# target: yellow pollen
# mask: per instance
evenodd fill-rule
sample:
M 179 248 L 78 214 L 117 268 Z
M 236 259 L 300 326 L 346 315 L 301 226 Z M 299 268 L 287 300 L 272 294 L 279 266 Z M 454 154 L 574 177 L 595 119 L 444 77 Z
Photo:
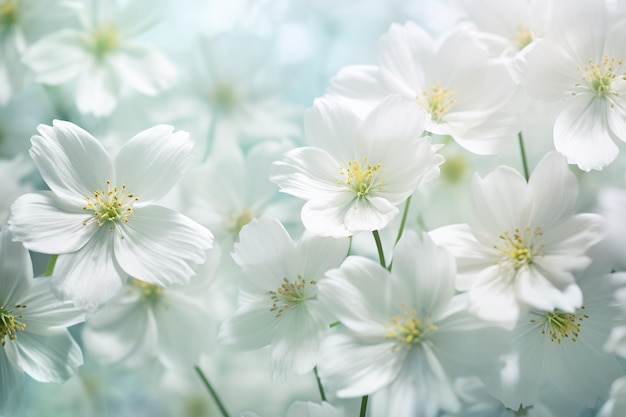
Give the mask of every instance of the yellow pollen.
M 11 26 L 18 22 L 19 18 L 18 8 L 16 0 L 5 0 L 0 6 L 0 27 L 5 26 Z
M 457 101 L 454 97 L 456 93 L 448 88 L 441 87 L 439 82 L 437 82 L 427 90 L 423 91 L 421 96 L 417 94 L 416 98 L 425 110 L 431 114 L 432 119 L 438 122 L 443 116 L 449 112 L 451 108 L 455 105 Z
M 585 83 L 576 83 L 575 88 L 589 88 L 598 96 L 605 96 L 610 95 L 619 97 L 619 93 L 612 88 L 612 83 L 618 77 L 626 81 L 626 71 L 620 71 L 624 62 L 624 58 L 614 58 L 605 55 L 599 63 L 597 63 L 590 59 L 585 67 L 578 66 L 577 70 L 582 72 L 582 79 Z M 573 92 L 572 95 L 577 95 L 577 92 Z M 610 107 L 614 107 L 613 102 Z
M 107 190 L 93 190 L 93 196 L 85 196 L 87 203 L 83 206 L 83 210 L 90 210 L 93 212 L 91 217 L 82 222 L 84 226 L 94 219 L 97 221 L 98 226 L 108 225 L 110 233 L 114 230 L 114 226 L 119 226 L 120 221 L 124 223 L 128 222 L 128 218 L 134 214 L 132 205 L 140 199 L 132 193 L 127 193 L 125 184 L 119 189 L 111 184 L 111 181 L 106 180 Z M 121 234 L 122 239 L 124 234 Z
M 227 229 L 235 239 L 237 239 L 242 228 L 255 218 L 254 213 L 246 208 L 242 208 L 239 212 L 235 214 L 231 214 L 228 218 L 227 223 Z
M 162 287 L 152 284 L 133 278 L 130 279 L 130 284 L 141 292 L 142 301 L 149 303 L 152 303 L 158 300 L 162 292 Z
M 17 332 L 25 330 L 26 326 L 27 325 L 19 321 L 23 316 L 20 314 L 17 315 L 13 313 L 13 309 L 5 309 L 4 307 L 0 307 L 0 335 L 1 345 L 4 347 L 6 343 L 5 337 L 8 336 L 10 340 L 16 340 L 17 336 Z M 26 308 L 26 305 L 19 304 L 14 306 L 14 309 L 21 309 Z
M 507 230 L 502 233 L 499 237 L 501 244 L 492 246 L 500 253 L 500 260 L 495 263 L 518 269 L 524 265 L 532 263 L 533 258 L 537 256 L 544 256 L 539 250 L 545 246 L 534 241 L 542 236 L 541 228 L 537 227 L 533 230 L 528 226 L 521 231 L 518 228 L 514 229 L 514 234 Z
M 239 93 L 237 91 L 234 85 L 227 83 L 219 83 L 211 89 L 208 94 L 208 98 L 212 106 L 216 109 L 225 113 L 232 111 L 240 101 Z
M 276 312 L 275 318 L 279 318 L 286 310 L 303 303 L 307 300 L 313 298 L 317 295 L 316 284 L 316 280 L 305 281 L 301 275 L 297 275 L 296 279 L 293 283 L 286 278 L 283 278 L 283 282 L 280 287 L 278 287 L 276 291 L 267 291 L 273 304 L 269 311 Z
M 437 326 L 429 322 L 424 321 L 417 317 L 417 312 L 413 309 L 409 309 L 403 314 L 391 317 L 391 322 L 384 325 L 389 329 L 384 337 L 387 339 L 392 339 L 398 342 L 400 346 L 409 348 L 422 342 L 425 337 L 431 332 L 437 330 Z
M 532 35 L 528 28 L 524 25 L 520 24 L 517 29 L 514 39 L 514 43 L 520 51 L 523 49 L 533 41 Z
M 583 320 L 590 317 L 584 312 L 571 313 L 563 312 L 557 309 L 552 312 L 544 312 L 540 323 L 542 334 L 548 334 L 552 342 L 555 342 L 560 345 L 562 341 L 568 339 L 575 343 L 578 338 Z M 532 318 L 531 323 L 535 323 L 538 321 Z M 583 305 L 580 310 L 586 310 Z
M 119 46 L 120 42 L 119 34 L 117 29 L 112 23 L 105 23 L 98 27 L 93 28 L 89 34 L 84 37 L 84 41 L 87 47 L 91 49 L 96 57 L 100 60 L 104 58 L 108 54 Z
M 384 179 L 379 179 L 379 175 L 383 172 L 381 163 L 378 163 L 373 165 L 369 164 L 367 158 L 363 157 L 361 163 L 355 159 L 353 161 L 349 161 L 347 168 L 339 167 L 339 171 L 340 175 L 345 176 L 345 180 L 344 184 L 348 187 L 346 190 L 355 192 L 359 198 L 366 196 L 372 191 L 380 191 L 384 182 Z M 342 181 L 337 181 L 338 186 L 342 185 Z

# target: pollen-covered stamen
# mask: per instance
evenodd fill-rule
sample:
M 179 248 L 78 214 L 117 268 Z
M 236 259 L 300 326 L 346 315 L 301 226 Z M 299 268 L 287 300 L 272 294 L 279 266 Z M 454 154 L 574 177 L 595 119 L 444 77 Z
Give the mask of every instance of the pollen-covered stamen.
M 536 323 L 539 321 L 541 328 L 541 333 L 549 335 L 552 342 L 555 342 L 560 345 L 563 340 L 570 340 L 575 343 L 579 336 L 582 322 L 590 317 L 585 312 L 585 307 L 583 306 L 575 313 L 568 313 L 556 309 L 552 312 L 543 312 L 541 320 L 531 319 L 530 323 Z
M 605 55 L 599 63 L 597 63 L 590 59 L 585 67 L 578 66 L 577 70 L 582 72 L 582 79 L 585 83 L 576 83 L 575 88 L 589 88 L 598 96 L 607 96 L 605 95 L 619 96 L 619 93 L 613 88 L 612 84 L 618 77 L 626 81 L 626 72 L 621 69 L 624 62 L 624 58 L 618 58 L 610 57 Z M 572 95 L 578 94 L 578 92 L 573 92 Z M 610 104 L 613 108 L 613 103 Z
M 128 218 L 134 214 L 133 208 L 133 204 L 140 199 L 133 193 L 127 193 L 125 184 L 119 189 L 111 184 L 111 181 L 106 180 L 107 190 L 94 190 L 93 196 L 85 196 L 87 203 L 82 210 L 91 210 L 94 216 L 82 222 L 85 226 L 90 220 L 95 219 L 99 226 L 108 225 L 111 232 L 113 231 L 115 225 L 121 222 L 128 222 Z
M 255 218 L 254 213 L 250 210 L 246 208 L 242 208 L 239 212 L 234 212 L 230 214 L 228 218 L 226 227 L 233 237 L 233 238 L 237 239 L 242 228 Z
M 93 28 L 89 34 L 85 36 L 84 41 L 98 59 L 101 59 L 120 45 L 120 39 L 118 30 L 112 23 L 106 23 L 94 28 Z
M 417 95 L 416 98 L 425 110 L 430 113 L 432 119 L 438 122 L 443 116 L 449 112 L 451 108 L 455 105 L 457 101 L 454 97 L 456 93 L 454 91 L 442 86 L 437 82 L 427 90 L 423 91 L 421 95 Z
M 6 343 L 5 337 L 8 336 L 10 340 L 16 340 L 17 336 L 17 332 L 25 330 L 26 326 L 27 325 L 19 321 L 23 316 L 14 312 L 16 310 L 26 308 L 26 305 L 19 304 L 11 308 L 0 307 L 0 337 L 1 345 L 4 347 Z
M 16 0 L 5 0 L 0 6 L 0 26 L 11 26 L 18 22 L 19 18 L 18 8 Z
M 237 106 L 240 101 L 240 96 L 234 85 L 227 83 L 220 83 L 216 85 L 209 91 L 208 96 L 209 101 L 214 108 L 218 111 L 226 113 L 230 112 Z
M 273 303 L 269 311 L 276 312 L 276 318 L 278 318 L 286 311 L 291 308 L 301 304 L 310 299 L 316 297 L 317 293 L 316 280 L 305 281 L 301 275 L 297 275 L 296 279 L 292 282 L 286 278 L 283 279 L 283 283 L 278 287 L 276 291 L 267 291 Z
M 385 180 L 379 178 L 380 174 L 383 172 L 381 163 L 378 163 L 373 165 L 369 163 L 367 157 L 363 157 L 361 163 L 355 159 L 347 163 L 347 168 L 339 167 L 339 171 L 340 175 L 345 176 L 345 180 L 344 184 L 348 187 L 347 190 L 355 192 L 359 198 L 366 196 L 373 190 L 380 191 Z M 342 181 L 337 181 L 337 185 L 342 186 Z
M 524 25 L 520 24 L 517 29 L 513 42 L 519 50 L 523 49 L 533 41 L 532 35 L 529 29 Z
M 408 309 L 402 314 L 391 317 L 390 322 L 384 325 L 389 329 L 385 335 L 385 339 L 392 339 L 397 341 L 399 345 L 404 347 L 409 348 L 422 342 L 427 335 L 433 331 L 437 330 L 437 326 L 427 320 L 431 317 L 422 318 L 418 317 L 416 309 Z
M 130 279 L 130 284 L 140 292 L 142 301 L 146 303 L 153 303 L 159 299 L 161 295 L 162 291 L 162 287 L 152 284 L 133 278 Z
M 504 231 L 499 237 L 501 243 L 492 247 L 499 252 L 501 259 L 496 263 L 517 269 L 532 262 L 533 258 L 539 256 L 543 255 L 541 251 L 544 245 L 536 241 L 542 236 L 541 228 L 537 227 L 532 229 L 528 226 L 522 230 L 516 228 L 512 234 L 509 230 Z

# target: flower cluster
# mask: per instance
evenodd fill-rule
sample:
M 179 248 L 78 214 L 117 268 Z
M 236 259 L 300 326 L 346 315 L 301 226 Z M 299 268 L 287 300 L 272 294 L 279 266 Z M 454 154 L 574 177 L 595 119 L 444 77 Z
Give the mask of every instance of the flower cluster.
M 622 416 L 626 411 L 626 181 L 623 146 L 626 141 L 626 5 L 612 0 L 424 0 L 418 4 L 369 0 L 336 2 L 239 0 L 232 2 L 117 0 L 0 0 L 0 416 L 309 417 L 385 417 Z

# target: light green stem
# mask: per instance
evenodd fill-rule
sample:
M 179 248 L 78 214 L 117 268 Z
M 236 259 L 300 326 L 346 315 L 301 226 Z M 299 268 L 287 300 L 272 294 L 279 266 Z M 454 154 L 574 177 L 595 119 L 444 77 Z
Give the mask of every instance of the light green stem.
M 394 248 L 395 246 L 403 235 L 403 231 L 405 227 L 408 214 L 411 201 L 411 196 L 409 196 L 406 201 L 405 204 L 404 210 L 402 216 L 400 225 L 396 239 L 394 244 Z
M 317 384 L 320 394 L 322 401 L 326 401 L 326 397 L 324 389 L 319 376 L 317 367 L 316 365 L 313 369 Z
M 229 413 L 226 410 L 218 395 L 209 382 L 207 378 L 199 367 L 195 366 L 194 368 L 204 384 L 221 413 L 223 417 L 230 417 Z
M 368 401 L 368 397 L 367 395 L 362 397 L 360 413 L 360 417 L 365 417 L 366 415 L 367 405 Z
M 54 254 L 52 255 L 51 255 L 46 269 L 43 274 L 43 276 L 48 277 L 52 275 L 58 256 L 59 255 Z
M 372 232 L 376 243 L 379 259 L 380 265 L 384 268 L 386 268 L 386 264 L 382 245 L 378 230 L 375 230 Z
M 528 182 L 529 178 L 529 172 L 526 155 L 523 138 L 523 136 L 521 130 L 518 134 L 518 139 L 520 150 L 522 161 L 524 172 L 524 176 L 527 182 Z

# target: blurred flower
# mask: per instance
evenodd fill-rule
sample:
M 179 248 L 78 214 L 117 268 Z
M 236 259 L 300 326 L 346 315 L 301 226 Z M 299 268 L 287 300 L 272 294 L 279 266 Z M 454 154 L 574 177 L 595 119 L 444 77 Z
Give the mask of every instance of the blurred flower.
M 337 237 L 348 236 L 360 231 L 371 231 L 384 228 L 399 212 L 397 206 L 409 197 L 421 183 L 434 179 L 439 175 L 439 167 L 444 158 L 435 153 L 440 147 L 431 145 L 430 138 L 419 138 L 423 131 L 425 116 L 415 103 L 408 102 L 399 96 L 390 96 L 363 121 L 345 105 L 328 99 L 318 99 L 305 115 L 305 126 L 307 138 L 312 147 L 296 148 L 286 153 L 282 161 L 275 162 L 270 171 L 270 180 L 279 185 L 281 191 L 307 201 L 302 209 L 301 218 L 306 229 L 320 235 Z
M 52 126 L 39 125 L 39 135 L 33 136 L 30 154 L 51 191 L 44 191 L 22 195 L 13 205 L 9 224 L 16 237 L 29 249 L 43 253 L 60 254 L 52 279 L 53 290 L 64 299 L 71 299 L 78 305 L 90 308 L 104 303 L 119 291 L 128 276 L 139 277 L 148 283 L 165 286 L 169 284 L 188 282 L 196 270 L 196 265 L 205 262 L 205 252 L 212 244 L 212 232 L 184 216 L 154 203 L 168 193 L 182 175 L 191 158 L 191 145 L 185 132 L 174 132 L 171 126 L 159 125 L 139 133 L 123 146 L 113 161 L 98 141 L 86 131 L 71 123 L 55 120 Z
M 19 243 L 11 241 L 13 237 L 7 227 L 3 227 L 0 232 L 0 309 L 0 379 L 2 386 L 0 393 L 0 411 L 12 404 L 8 404 L 15 392 L 22 389 L 24 372 L 39 382 L 63 382 L 70 378 L 82 363 L 83 359 L 80 348 L 70 335 L 66 328 L 84 320 L 84 313 L 68 303 L 57 300 L 50 291 L 48 279 L 33 279 L 31 260 L 28 251 Z
M 435 245 L 427 235 L 420 235 L 410 230 L 405 232 L 394 251 L 392 272 L 369 259 L 353 256 L 346 259 L 339 268 L 331 270 L 320 284 L 319 298 L 342 325 L 324 341 L 319 366 L 320 376 L 325 387 L 335 392 L 341 398 L 371 395 L 371 416 L 435 417 L 440 409 L 450 412 L 458 411 L 460 405 L 451 385 L 451 377 L 463 375 L 484 375 L 497 371 L 499 355 L 506 349 L 507 332 L 479 320 L 467 311 L 467 298 L 463 295 L 454 295 L 455 269 L 454 259 L 446 250 Z
M 469 292 L 471 310 L 484 319 L 495 321 L 512 328 L 528 307 L 549 311 L 557 308 L 568 313 L 574 313 L 582 304 L 582 295 L 571 272 L 583 270 L 592 260 L 585 255 L 589 248 L 601 239 L 604 225 L 600 216 L 595 214 L 574 214 L 578 191 L 576 179 L 560 154 L 551 151 L 537 166 L 527 183 L 517 171 L 505 166 L 499 167 L 483 179 L 476 175 L 472 185 L 471 211 L 468 224 L 444 226 L 430 233 L 436 241 L 451 250 L 457 259 L 458 267 L 457 289 Z
M 622 377 L 614 381 L 612 385 L 609 399 L 603 406 L 597 415 L 597 417 L 619 417 L 626 414 L 626 377 Z
M 436 39 L 412 22 L 408 22 L 404 25 L 392 24 L 389 32 L 381 37 L 379 44 L 379 66 L 345 66 L 332 81 L 328 94 L 335 98 L 346 100 L 361 115 L 366 114 L 389 94 L 399 94 L 407 99 L 404 104 L 417 103 L 430 117 L 425 126 L 426 131 L 441 135 L 449 135 L 463 147 L 476 154 L 494 154 L 512 145 L 519 129 L 517 117 L 506 110 L 505 105 L 516 89 L 504 64 L 490 62 L 488 52 L 481 44 L 470 27 L 461 25 Z
M 624 216 L 624 209 L 626 206 L 626 190 L 615 187 L 606 187 L 598 192 L 597 197 L 598 212 L 606 219 L 606 230 L 608 245 L 605 246 L 611 254 L 613 258 L 615 268 L 620 271 L 626 271 L 626 216 Z
M 31 172 L 34 167 L 23 156 L 19 155 L 8 161 L 0 160 L 0 178 L 3 178 L 0 182 L 0 227 L 5 225 L 10 213 L 9 208 L 16 198 L 23 194 L 33 191 L 33 186 L 25 182 L 25 177 Z
M 317 403 L 301 401 L 297 401 L 290 406 L 285 417 L 344 417 L 344 412 L 336 408 L 327 402 Z M 259 417 L 256 413 L 249 412 L 240 413 L 240 417 Z
M 349 240 L 305 235 L 296 246 L 278 220 L 263 216 L 260 220 L 254 220 L 242 229 L 239 243 L 235 244 L 233 257 L 245 274 L 240 286 L 240 304 L 234 316 L 224 322 L 219 330 L 218 341 L 223 344 L 247 350 L 256 349 L 270 345 L 270 369 L 273 377 L 285 375 L 293 370 L 300 375 L 309 371 L 317 364 L 319 347 L 323 337 L 328 332 L 331 319 L 317 299 L 317 287 L 324 279 L 323 274 L 329 269 L 338 266 L 348 253 Z
M 530 97 L 548 101 L 561 101 L 564 109 L 557 118 L 554 127 L 554 144 L 556 149 L 567 157 L 569 163 L 576 164 L 584 171 L 601 170 L 617 157 L 619 150 L 615 142 L 619 140 L 626 141 L 626 103 L 623 98 L 626 93 L 626 68 L 623 63 L 625 58 L 623 46 L 626 36 L 626 20 L 617 21 L 610 15 L 606 1 L 591 2 L 584 0 L 569 1 L 555 0 L 550 3 L 551 8 L 548 32 L 545 37 L 536 40 L 526 48 L 516 64 L 517 77 Z
M 154 96 L 171 87 L 176 79 L 176 69 L 169 59 L 154 47 L 132 40 L 155 24 L 153 2 L 143 1 L 124 2 L 120 1 L 100 1 L 89 7 L 89 13 L 82 9 L 80 17 L 82 29 L 65 28 L 44 37 L 29 48 L 23 59 L 26 64 L 35 73 L 37 82 L 50 85 L 60 85 L 77 78 L 75 97 L 78 110 L 82 113 L 88 113 L 97 116 L 107 116 L 113 111 L 126 88 L 148 95 Z

